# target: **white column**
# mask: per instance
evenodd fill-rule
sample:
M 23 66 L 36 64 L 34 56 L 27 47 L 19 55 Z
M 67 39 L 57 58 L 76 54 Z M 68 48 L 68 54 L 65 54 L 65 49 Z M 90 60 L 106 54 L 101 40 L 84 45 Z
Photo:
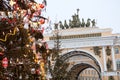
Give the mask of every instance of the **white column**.
M 104 71 L 107 71 L 106 60 L 106 56 L 105 47 L 103 45 L 102 50 L 103 55 L 103 59 L 104 63 L 103 61 L 104 65 Z
M 114 47 L 112 45 L 111 49 L 112 57 L 113 69 L 115 72 L 116 70 L 116 63 L 115 56 Z

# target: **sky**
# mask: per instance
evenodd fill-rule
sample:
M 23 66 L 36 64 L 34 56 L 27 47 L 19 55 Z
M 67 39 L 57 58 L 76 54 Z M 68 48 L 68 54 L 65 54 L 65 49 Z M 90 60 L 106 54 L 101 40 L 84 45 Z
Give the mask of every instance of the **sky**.
M 102 28 L 111 28 L 113 29 L 113 33 L 120 33 L 120 0 L 47 0 L 46 15 L 49 16 L 50 20 L 54 23 L 60 21 L 64 22 L 64 20 L 67 20 L 72 19 L 72 15 L 73 15 L 77 12 L 76 9 L 80 9 L 79 13 L 80 19 L 84 18 L 86 22 L 88 18 L 97 20 L 96 21 L 96 26 Z M 39 3 L 40 3 L 43 1 L 41 0 L 35 0 Z

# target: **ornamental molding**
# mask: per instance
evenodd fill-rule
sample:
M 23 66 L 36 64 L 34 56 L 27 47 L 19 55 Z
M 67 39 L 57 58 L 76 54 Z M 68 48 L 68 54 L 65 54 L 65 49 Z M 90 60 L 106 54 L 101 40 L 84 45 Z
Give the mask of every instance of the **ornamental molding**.
M 120 45 L 120 38 L 116 38 L 115 36 L 110 36 L 106 37 L 98 37 L 84 38 L 79 38 L 65 39 L 60 39 L 61 43 L 61 49 L 70 48 L 76 48 L 87 47 L 102 46 L 106 46 L 110 45 L 108 46 L 112 45 L 110 46 L 115 45 Z M 54 40 L 51 40 L 47 42 L 49 46 L 49 48 L 53 48 L 54 46 Z

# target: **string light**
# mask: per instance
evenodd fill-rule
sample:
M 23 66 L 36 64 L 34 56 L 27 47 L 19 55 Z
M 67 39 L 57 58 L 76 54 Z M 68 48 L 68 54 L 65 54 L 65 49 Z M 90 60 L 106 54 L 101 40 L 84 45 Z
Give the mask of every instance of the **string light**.
M 4 31 L 3 34 L 4 35 L 5 35 Z

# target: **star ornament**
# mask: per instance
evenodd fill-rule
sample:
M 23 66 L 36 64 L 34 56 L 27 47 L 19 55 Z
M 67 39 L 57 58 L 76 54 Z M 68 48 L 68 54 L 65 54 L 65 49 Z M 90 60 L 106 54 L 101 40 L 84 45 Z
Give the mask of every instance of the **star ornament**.
M 15 4 L 17 3 L 12 0 L 10 0 L 10 5 L 13 6 Z

